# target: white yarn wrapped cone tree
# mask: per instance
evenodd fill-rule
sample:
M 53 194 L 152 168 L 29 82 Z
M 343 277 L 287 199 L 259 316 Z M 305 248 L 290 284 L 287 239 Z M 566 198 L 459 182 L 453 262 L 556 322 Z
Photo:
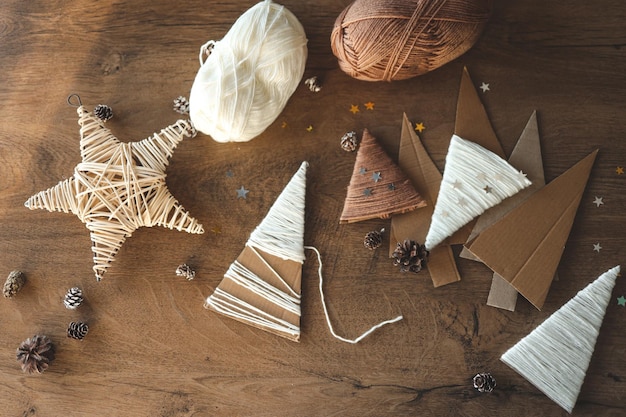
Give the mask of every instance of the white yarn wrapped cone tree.
M 528 335 L 502 355 L 501 360 L 517 372 L 565 410 L 571 413 L 575 405 L 583 383 L 616 279 L 620 271 L 620 266 L 616 266 L 603 274 L 582 290 Z
M 496 154 L 473 142 L 463 139 L 457 135 L 453 135 L 449 147 L 443 177 L 431 222 L 425 241 L 426 249 L 431 250 L 462 227 L 490 208 L 532 184 L 524 174 L 517 170 L 505 160 Z

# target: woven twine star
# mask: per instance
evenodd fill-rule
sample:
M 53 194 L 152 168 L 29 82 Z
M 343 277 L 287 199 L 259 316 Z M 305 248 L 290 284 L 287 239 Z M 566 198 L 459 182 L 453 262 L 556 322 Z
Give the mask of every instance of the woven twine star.
M 175 148 L 184 138 L 195 135 L 195 130 L 189 121 L 180 120 L 148 138 L 137 142 L 122 143 L 105 127 L 102 121 L 87 111 L 79 100 L 78 111 L 80 130 L 80 146 L 82 162 L 75 167 L 74 175 L 52 187 L 31 197 L 24 203 L 28 209 L 42 209 L 75 214 L 86 226 L 90 233 L 94 258 L 93 268 L 97 280 L 101 280 L 126 238 L 130 237 L 135 230 L 141 227 L 160 226 L 196 234 L 204 233 L 202 225 L 185 210 L 168 190 L 165 180 L 167 166 Z

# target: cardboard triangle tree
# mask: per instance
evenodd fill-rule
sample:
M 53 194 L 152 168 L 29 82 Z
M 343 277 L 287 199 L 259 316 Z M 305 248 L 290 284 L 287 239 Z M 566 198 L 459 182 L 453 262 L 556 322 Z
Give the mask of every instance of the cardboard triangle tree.
M 579 394 L 595 347 L 596 342 L 620 267 L 616 266 L 603 274 L 581 291 L 524 338 L 502 355 L 501 360 L 517 372 L 569 413 L 573 410 Z
M 567 171 L 536 192 L 493 225 L 482 232 L 466 246 L 478 259 L 506 280 L 538 309 L 542 308 L 558 265 L 574 220 L 583 193 L 598 151 L 597 149 Z
M 407 238 L 421 243 L 425 240 L 439 189 L 442 177 L 437 167 L 426 151 L 419 137 L 415 132 L 410 121 L 404 113 L 402 128 L 398 164 L 409 177 L 427 203 L 427 207 L 407 213 L 393 216 L 391 220 L 390 245 L 389 256 L 391 257 L 397 242 L 402 242 Z M 427 268 L 434 286 L 438 287 L 460 280 L 460 275 L 456 266 L 452 249 L 449 244 L 443 244 L 432 250 L 429 255 Z
M 431 250 L 482 213 L 532 184 L 523 174 L 499 156 L 475 143 L 453 135 L 448 151 L 442 182 L 426 239 L 424 244 L 427 250 Z
M 545 185 L 545 180 L 536 112 L 533 112 L 517 142 L 508 160 L 509 163 L 524 172 L 532 183 L 529 187 L 523 190 L 494 207 L 488 210 L 478 218 L 470 235 L 468 241 L 473 239 L 488 227 L 495 223 L 514 208 L 520 204 L 532 194 Z M 492 283 L 487 302 L 488 305 L 508 310 L 514 312 L 518 293 L 510 284 L 496 273 L 493 273 Z M 468 259 L 479 261 L 465 246 L 459 256 Z
M 303 163 L 279 196 L 263 220 L 251 234 L 245 247 L 239 256 L 231 265 L 213 294 L 207 298 L 205 306 L 210 309 L 239 321 L 294 341 L 299 341 L 300 333 L 300 308 L 302 264 L 305 258 L 304 252 L 305 198 L 307 161 Z
M 387 218 L 395 214 L 403 213 L 426 206 L 426 202 L 415 189 L 406 175 L 391 159 L 372 135 L 365 129 L 359 146 L 351 179 L 348 188 L 343 210 L 340 217 L 340 223 L 349 223 L 362 221 L 375 218 Z

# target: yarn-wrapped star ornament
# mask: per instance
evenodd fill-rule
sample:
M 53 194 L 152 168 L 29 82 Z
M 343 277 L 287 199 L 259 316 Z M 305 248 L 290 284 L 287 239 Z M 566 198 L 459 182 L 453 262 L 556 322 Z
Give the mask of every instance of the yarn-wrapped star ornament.
M 185 210 L 169 191 L 165 182 L 167 166 L 175 148 L 184 138 L 195 136 L 195 130 L 190 121 L 180 120 L 142 141 L 122 143 L 104 125 L 102 121 L 86 110 L 78 96 L 71 96 L 68 102 L 74 97 L 78 100 L 77 112 L 79 117 L 81 162 L 75 168 L 73 176 L 44 191 L 32 196 L 24 203 L 28 209 L 43 209 L 74 214 L 85 224 L 91 235 L 94 264 L 93 268 L 97 281 L 101 280 L 126 238 L 130 237 L 135 230 L 141 227 L 163 226 L 168 228 L 195 234 L 204 233 L 202 225 Z

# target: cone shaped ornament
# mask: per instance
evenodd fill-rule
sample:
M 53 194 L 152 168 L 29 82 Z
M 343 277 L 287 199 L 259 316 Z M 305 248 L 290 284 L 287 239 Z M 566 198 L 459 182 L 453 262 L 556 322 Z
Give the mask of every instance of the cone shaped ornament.
M 425 243 L 426 249 L 431 250 L 448 237 L 488 209 L 498 204 L 505 199 L 528 187 L 531 183 L 526 177 L 498 155 L 473 142 L 465 140 L 453 134 L 448 152 L 442 181 L 432 219 Z
M 299 169 L 281 193 L 263 220 L 252 233 L 243 251 L 231 265 L 215 292 L 207 298 L 205 307 L 244 323 L 295 341 L 299 341 L 300 333 L 300 320 L 301 276 L 304 259 L 304 241 L 306 176 L 307 162 L 303 162 Z
M 373 136 L 365 129 L 360 144 L 342 213 L 340 219 L 340 223 L 352 223 L 377 218 L 388 218 L 394 214 L 405 213 L 418 208 L 426 206 L 426 202 L 415 189 L 406 175 L 385 152 Z
M 594 350 L 597 338 L 620 268 L 616 266 L 602 275 L 582 290 L 528 335 L 501 356 L 501 360 L 517 372 L 565 410 L 571 413 L 577 400 Z

